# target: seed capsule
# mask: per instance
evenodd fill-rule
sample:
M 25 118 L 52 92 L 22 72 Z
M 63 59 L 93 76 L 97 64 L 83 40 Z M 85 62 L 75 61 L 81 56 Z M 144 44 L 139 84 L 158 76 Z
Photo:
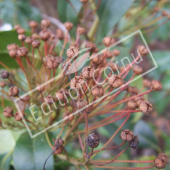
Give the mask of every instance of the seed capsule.
M 138 46 L 138 49 L 137 50 L 141 56 L 145 56 L 148 55 L 149 51 L 148 50 L 145 46 Z
M 23 99 L 25 102 L 29 102 L 30 100 L 30 96 L 28 95 L 23 98 Z
M 24 113 L 22 112 L 18 113 L 20 112 L 16 112 L 14 116 L 15 120 L 17 121 L 21 121 L 24 116 Z
M 64 34 L 62 30 L 61 29 L 57 29 L 56 31 L 56 35 L 59 40 L 63 40 L 64 38 Z
M 56 94 L 56 96 L 57 100 L 62 101 L 65 99 L 66 99 L 66 95 L 69 94 L 68 90 L 64 89 L 59 90 Z
M 36 28 L 38 25 L 38 23 L 37 22 L 32 20 L 32 21 L 29 22 L 29 26 L 32 28 Z
M 7 45 L 7 49 L 8 51 L 15 50 L 16 50 L 20 47 L 14 43 L 12 44 Z
M 0 87 L 3 88 L 6 86 L 6 83 L 1 81 L 0 83 Z
M 46 102 L 50 105 L 53 104 L 53 100 L 54 102 L 52 95 L 47 95 L 49 96 L 45 97 Z
M 119 68 L 118 64 L 114 63 L 110 63 L 109 66 L 110 67 L 112 71 L 117 72 L 118 72 Z
M 151 85 L 152 90 L 157 91 L 161 90 L 162 88 L 162 84 L 158 81 L 156 80 L 152 80 Z
M 73 58 L 77 57 L 79 52 L 79 48 L 75 47 L 69 47 L 71 48 L 67 49 L 67 57 L 69 58 Z
M 92 87 L 91 91 L 93 96 L 98 97 L 96 98 L 103 96 L 104 94 L 104 88 L 103 87 L 99 85 L 96 85 Z
M 87 51 L 94 52 L 96 48 L 96 45 L 92 42 L 87 42 L 85 45 L 86 48 L 89 48 L 89 50 Z
M 46 41 L 50 38 L 51 34 L 48 30 L 42 30 L 39 34 L 40 38 L 44 41 Z
M 17 50 L 12 50 L 10 52 L 9 50 L 9 55 L 12 59 L 13 58 L 17 57 Z
M 92 133 L 88 136 L 87 136 L 85 140 L 86 144 L 87 145 L 91 148 L 97 148 L 99 145 L 100 140 L 98 136 L 96 135 L 98 134 Z
M 1 77 L 2 79 L 6 79 L 9 78 L 9 74 L 10 75 L 8 71 L 2 71 L 1 73 Z
M 160 154 L 159 154 L 157 158 L 156 158 L 154 162 L 155 166 L 157 169 L 161 169 L 165 168 L 168 162 L 168 158 L 167 155 L 166 155 L 162 153 Z
M 11 118 L 13 115 L 13 109 L 10 107 L 6 107 L 3 112 L 3 115 L 8 118 Z
M 31 43 L 34 48 L 39 48 L 40 44 L 41 44 L 39 40 L 33 40 L 32 43 Z
M 114 54 L 112 54 L 114 53 L 110 51 L 106 51 L 106 57 L 108 58 L 112 58 Z
M 153 109 L 152 104 L 150 102 L 146 101 L 141 101 L 139 105 L 139 108 L 143 113 L 147 114 L 147 113 L 152 111 Z
M 10 88 L 9 91 L 9 95 L 13 97 L 17 97 L 19 93 L 19 89 L 15 86 L 14 86 Z
M 131 130 L 127 129 L 123 130 L 122 131 L 120 137 L 123 141 L 131 142 L 134 138 L 134 134 Z
M 77 29 L 77 33 L 81 35 L 83 35 L 85 33 L 85 29 L 82 27 L 78 27 Z
M 133 68 L 133 70 L 134 74 L 139 75 L 143 73 L 143 71 L 142 67 L 138 66 L 140 65 L 135 65 Z
M 103 59 L 103 55 L 100 55 L 96 53 L 93 53 L 90 58 L 92 58 L 92 60 L 93 64 L 98 65 L 102 63 L 104 58 Z
M 85 86 L 86 84 L 86 82 L 83 77 L 79 76 L 75 76 L 70 82 L 70 86 L 71 88 L 75 88 L 75 89 L 79 90 Z
M 86 106 L 87 104 L 88 106 L 88 102 L 86 100 L 80 99 L 76 102 L 76 104 L 78 109 L 80 109 Z
M 44 19 L 41 21 L 41 25 L 42 29 L 47 29 L 50 25 L 51 24 L 49 20 Z
M 123 85 L 124 83 L 124 82 L 121 77 L 117 76 L 118 75 L 114 75 L 110 77 L 108 81 L 111 87 L 112 85 L 113 88 L 117 88 Z
M 60 137 L 56 139 L 54 143 L 55 148 L 56 147 L 60 147 L 63 146 L 64 142 L 61 138 L 62 137 Z
M 53 150 L 57 149 L 55 150 L 57 151 L 54 152 L 55 155 L 62 154 L 63 150 L 63 147 L 57 147 L 57 148 L 54 146 L 53 145 Z
M 120 51 L 116 49 L 113 51 L 113 52 L 115 56 L 116 56 L 120 55 Z
M 103 44 L 107 47 L 108 47 L 116 41 L 112 38 L 110 37 L 105 37 L 103 40 Z
M 63 114 L 63 118 L 67 118 L 65 121 L 65 122 L 69 122 L 73 120 L 74 118 L 74 117 L 73 113 L 69 112 L 66 112 Z M 68 116 L 69 116 L 70 117 L 68 117 Z
M 147 88 L 151 87 L 151 83 L 148 79 L 144 79 L 143 82 L 144 87 L 148 87 Z
M 135 101 L 132 100 L 127 103 L 127 107 L 132 110 L 136 109 L 137 105 Z
M 21 27 L 20 27 L 16 30 L 18 34 L 24 34 L 25 32 L 25 30 Z
M 20 41 L 24 41 L 26 38 L 27 37 L 23 34 L 19 34 L 18 37 L 18 38 Z
M 98 72 L 96 71 L 95 70 L 92 66 L 86 66 L 88 67 L 84 67 L 82 71 L 82 76 L 87 79 L 90 79 L 98 76 Z
M 16 30 L 20 28 L 21 27 L 18 23 L 17 25 L 14 25 L 14 29 Z
M 17 56 L 20 57 L 26 56 L 28 53 L 28 49 L 24 47 L 20 47 L 17 51 Z
M 64 24 L 66 29 L 69 31 L 73 28 L 73 24 L 70 22 L 65 22 Z

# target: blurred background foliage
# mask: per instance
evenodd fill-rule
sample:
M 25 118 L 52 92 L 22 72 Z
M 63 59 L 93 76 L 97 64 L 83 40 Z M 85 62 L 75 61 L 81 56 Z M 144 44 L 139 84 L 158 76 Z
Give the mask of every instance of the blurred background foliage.
M 170 18 L 166 17 L 162 17 L 162 12 L 166 11 L 170 16 L 170 4 L 169 0 L 90 0 L 86 12 L 82 3 L 78 0 L 0 0 L 0 28 L 3 32 L 0 32 L 0 60 L 6 63 L 11 68 L 17 68 L 17 65 L 9 60 L 6 48 L 8 44 L 15 42 L 19 43 L 16 32 L 12 29 L 15 24 L 19 24 L 27 30 L 29 30 L 28 23 L 30 20 L 34 20 L 38 22 L 44 17 L 50 18 L 53 25 L 52 30 L 55 31 L 56 27 L 56 21 L 60 21 L 63 23 L 69 21 L 74 23 L 74 28 L 79 25 L 85 26 L 87 33 L 86 38 L 95 41 L 99 49 L 104 48 L 101 44 L 102 39 L 107 35 L 113 36 L 116 40 L 120 39 L 136 30 L 141 29 L 147 42 L 158 65 L 157 69 L 148 74 L 145 78 L 160 80 L 163 84 L 163 90 L 158 93 L 152 93 L 148 96 L 155 109 L 149 116 L 143 116 L 143 114 L 137 114 L 126 124 L 125 128 L 133 129 L 135 133 L 139 135 L 140 143 L 139 148 L 131 153 L 124 153 L 122 158 L 126 159 L 139 157 L 137 158 L 141 160 L 154 159 L 153 155 L 158 152 L 162 151 L 170 156 L 170 88 L 170 71 L 169 67 L 170 63 Z M 11 164 L 17 165 L 16 170 L 23 169 L 20 167 L 25 167 L 25 162 L 27 162 L 27 169 L 37 169 L 35 160 L 31 157 L 34 155 L 47 157 L 47 153 L 49 153 L 49 148 L 44 149 L 45 145 L 41 146 L 44 151 L 40 152 L 41 149 L 33 150 L 35 142 L 29 140 L 27 134 L 21 134 L 24 132 L 15 132 L 6 130 L 4 135 L 4 131 L 0 131 L 0 136 L 4 138 L 0 142 L 0 161 L 1 169 L 13 169 Z M 105 127 L 99 129 L 101 135 L 104 139 L 109 137 L 110 132 L 115 132 L 122 120 Z M 51 170 L 50 166 L 55 165 L 56 170 L 66 168 L 71 165 L 65 162 L 56 163 L 52 159 L 47 166 Z M 24 157 L 20 160 L 21 157 L 16 159 L 17 152 L 21 150 L 24 152 L 29 152 L 29 156 Z M 127 49 L 133 49 L 137 41 L 136 39 L 133 39 L 127 43 Z M 142 80 L 137 80 L 134 85 L 140 86 L 142 84 Z M 114 143 L 121 143 L 118 136 L 114 139 Z M 75 39 L 75 29 L 73 29 L 70 36 Z M 74 148 L 66 147 L 67 152 L 72 152 Z M 23 139 L 25 135 L 30 142 L 27 144 Z M 108 157 L 110 153 L 103 154 L 98 157 Z M 43 140 L 44 136 L 41 137 L 34 140 Z M 79 154 L 74 149 L 74 155 Z M 36 167 L 29 167 L 33 163 Z M 156 13 L 154 8 L 157 7 L 158 11 Z M 170 167 L 167 166 L 166 170 L 169 170 Z M 11 163 L 12 156 L 13 158 L 13 162 Z M 55 134 L 51 134 L 51 136 L 55 136 Z M 13 155 L 10 154 L 15 150 L 14 151 Z

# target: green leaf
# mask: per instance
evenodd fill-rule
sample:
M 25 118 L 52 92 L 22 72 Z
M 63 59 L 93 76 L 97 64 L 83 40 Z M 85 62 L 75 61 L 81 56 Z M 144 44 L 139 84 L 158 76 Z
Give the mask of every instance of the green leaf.
M 12 158 L 10 154 L 8 156 L 8 152 L 7 154 L 1 154 L 0 157 L 0 169 L 3 170 L 9 170 L 10 169 L 10 165 L 11 159 Z
M 97 33 L 98 37 L 97 36 L 97 41 L 101 41 L 105 36 L 109 35 L 110 32 L 117 23 L 127 11 L 130 7 L 134 1 L 135 0 L 114 0 L 116 1 L 110 0 L 106 0 L 108 1 L 103 0 L 100 5 L 98 11 L 97 10 L 100 19 L 100 23 L 99 24 Z
M 24 133 L 24 134 L 20 136 L 19 140 L 17 141 L 16 146 L 14 150 L 13 157 L 14 166 L 16 170 L 41 170 L 43 169 L 43 165 L 46 159 L 52 151 L 47 142 L 44 134 L 40 135 L 35 138 L 31 139 L 28 133 Z M 51 156 L 48 161 L 46 165 L 46 169 L 49 170 L 53 170 L 54 168 L 54 163 L 53 156 Z

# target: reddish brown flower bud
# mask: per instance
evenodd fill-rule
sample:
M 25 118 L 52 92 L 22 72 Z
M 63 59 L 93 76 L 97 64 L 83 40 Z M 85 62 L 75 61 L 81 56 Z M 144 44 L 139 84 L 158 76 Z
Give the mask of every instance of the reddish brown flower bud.
M 17 50 L 11 50 L 10 52 L 9 50 L 9 55 L 11 58 L 15 58 L 17 55 Z
M 140 65 L 135 65 L 133 68 L 133 70 L 134 74 L 139 75 L 143 73 L 143 71 L 142 67 L 138 66 Z
M 6 107 L 3 112 L 3 115 L 8 118 L 11 118 L 13 115 L 13 109 L 10 107 Z
M 114 55 L 116 56 L 120 55 L 120 51 L 116 49 L 114 50 L 113 51 Z
M 137 105 L 138 104 L 134 101 L 132 100 L 128 102 L 127 105 L 128 109 L 132 110 L 136 109 Z
M 0 87 L 3 88 L 7 85 L 6 84 L 5 82 L 0 82 Z
M 149 51 L 148 51 L 147 47 L 143 46 L 138 46 L 138 49 L 137 50 L 141 56 L 145 56 L 148 55 Z
M 79 76 L 75 76 L 70 82 L 70 86 L 71 88 L 75 88 L 75 89 L 79 90 L 85 86 L 86 84 L 86 82 L 83 77 Z
M 37 85 L 37 91 L 42 92 L 45 90 L 45 87 L 38 84 Z
M 20 41 L 24 41 L 26 38 L 27 37 L 23 34 L 19 34 L 18 37 L 18 38 Z
M 54 146 L 53 145 L 53 150 L 57 149 L 55 150 L 57 151 L 54 152 L 55 155 L 62 154 L 63 150 L 63 147 L 57 147 L 57 148 Z
M 148 112 L 151 112 L 153 108 L 152 105 L 152 104 L 147 101 L 141 101 L 139 105 L 139 109 L 142 110 L 140 111 L 146 114 L 148 114 Z
M 64 142 L 61 138 L 60 136 L 59 138 L 57 138 L 54 142 L 54 146 L 57 147 L 62 147 L 64 143 Z
M 127 92 L 133 94 L 138 94 L 139 92 L 140 91 L 136 88 L 138 87 L 132 86 L 128 86 L 127 88 Z
M 78 27 L 77 29 L 77 33 L 81 35 L 83 35 L 85 33 L 85 29 L 82 27 Z
M 33 40 L 36 40 L 40 39 L 39 35 L 37 33 L 33 33 L 31 37 L 32 37 Z
M 51 34 L 48 30 L 42 30 L 39 35 L 42 40 L 45 41 L 46 41 L 50 38 Z
M 49 20 L 44 19 L 41 21 L 41 25 L 42 29 L 45 29 L 49 27 L 50 25 L 51 24 Z
M 17 50 L 19 47 L 17 44 L 13 43 L 14 44 L 9 44 L 7 47 L 8 52 L 9 51 L 13 50 Z
M 114 53 L 108 50 L 107 52 L 106 50 L 106 57 L 109 58 L 113 57 L 114 54 L 112 54 Z
M 28 53 L 28 49 L 24 47 L 20 47 L 17 51 L 17 56 L 20 57 L 26 56 Z
M 16 112 L 14 116 L 15 120 L 17 121 L 21 121 L 24 116 L 24 113 L 22 112 Z
M 156 80 L 152 80 L 151 85 L 152 90 L 157 91 L 161 90 L 162 88 L 162 84 L 158 81 Z
M 158 158 L 160 158 L 166 163 L 168 163 L 168 156 L 166 154 L 162 153 L 161 152 L 158 156 Z
M 32 21 L 29 22 L 29 26 L 32 28 L 36 28 L 38 25 L 38 23 L 37 22 L 32 20 Z
M 121 77 L 117 76 L 118 75 L 115 75 L 111 76 L 108 80 L 108 81 L 111 87 L 112 86 L 113 88 L 117 88 L 123 85 L 124 83 L 124 82 Z
M 18 34 L 24 34 L 25 32 L 25 30 L 21 27 L 16 30 Z
M 96 53 L 93 53 L 90 58 L 92 59 L 93 64 L 98 65 L 102 63 L 104 58 L 103 55 L 100 55 Z
M 70 58 L 74 58 L 78 56 L 79 52 L 79 48 L 75 47 L 69 47 L 71 48 L 67 49 L 67 57 Z
M 49 96 L 45 97 L 45 101 L 50 105 L 53 104 L 54 100 L 52 96 L 53 95 L 47 95 Z
M 92 133 L 88 136 L 87 136 L 85 140 L 86 144 L 87 145 L 91 148 L 97 148 L 99 146 L 100 140 L 98 136 L 96 135 L 98 134 Z
M 78 109 L 80 109 L 88 105 L 88 102 L 86 100 L 80 99 L 78 100 L 77 100 L 76 104 Z M 85 111 L 86 111 L 86 110 L 85 109 Z
M 168 158 L 167 155 L 166 155 L 162 153 L 161 154 L 160 153 L 156 159 L 155 158 L 154 164 L 155 162 L 155 166 L 157 169 L 161 169 L 165 168 L 168 162 Z
M 104 94 L 104 88 L 103 87 L 99 85 L 96 85 L 92 87 L 91 91 L 93 96 L 98 97 L 96 98 L 103 96 Z
M 56 31 L 56 35 L 59 40 L 63 40 L 64 38 L 64 34 L 62 30 L 61 29 L 57 29 Z
M 9 76 L 10 75 L 8 71 L 2 71 L 1 74 L 1 78 L 3 79 L 7 79 Z
M 139 107 L 142 101 L 143 102 L 145 100 L 143 96 L 139 97 L 137 97 L 134 99 L 138 106 Z
M 151 87 L 151 83 L 148 79 L 144 79 L 143 82 L 144 87 L 148 87 L 147 88 Z
M 109 66 L 110 67 L 112 71 L 117 72 L 118 72 L 119 68 L 118 64 L 114 63 L 110 63 Z
M 89 48 L 89 50 L 87 51 L 94 52 L 96 48 L 96 45 L 92 42 L 87 42 L 85 45 L 86 48 Z
M 131 130 L 127 129 L 123 130 L 122 131 L 120 137 L 123 141 L 131 142 L 134 138 L 134 134 Z
M 19 89 L 15 86 L 14 86 L 10 88 L 9 91 L 9 95 L 13 97 L 14 97 L 18 96 L 19 92 Z
M 32 43 L 31 43 L 34 48 L 39 48 L 40 44 L 41 44 L 39 40 L 33 40 Z
M 21 27 L 18 23 L 17 25 L 14 25 L 14 29 L 16 30 L 20 28 Z
M 139 143 L 139 139 L 138 136 L 134 136 L 133 140 L 131 141 L 130 142 L 130 146 L 132 149 L 136 149 Z
M 66 118 L 65 122 L 69 122 L 73 120 L 74 118 L 74 117 L 73 113 L 69 112 L 65 112 L 63 115 L 63 118 Z
M 73 23 L 69 22 L 65 22 L 64 24 L 66 29 L 69 31 L 73 28 Z
M 108 47 L 116 41 L 112 38 L 110 37 L 105 37 L 103 40 L 103 44 L 107 47 Z
M 25 43 L 30 44 L 32 43 L 33 39 L 32 37 L 26 37 L 25 42 Z
M 59 90 L 56 94 L 56 98 L 60 101 L 62 101 L 66 99 L 66 95 L 68 94 L 68 91 L 64 89 Z
M 90 79 L 98 76 L 98 72 L 96 71 L 95 70 L 92 66 L 86 66 L 88 67 L 84 67 L 82 71 L 82 76 L 87 79 Z

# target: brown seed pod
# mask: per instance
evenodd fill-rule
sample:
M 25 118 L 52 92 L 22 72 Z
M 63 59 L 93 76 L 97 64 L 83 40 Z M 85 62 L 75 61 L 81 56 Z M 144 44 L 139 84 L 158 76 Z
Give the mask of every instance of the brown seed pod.
M 3 115 L 8 118 L 11 118 L 13 115 L 13 109 L 10 107 L 6 107 L 3 112 Z
M 103 55 L 100 55 L 96 53 L 93 53 L 90 58 L 92 59 L 93 64 L 98 65 L 102 63 L 104 58 Z
M 35 40 L 38 39 L 36 40 L 40 39 L 39 35 L 37 33 L 33 33 L 31 37 L 32 37 L 33 40 Z
M 138 94 L 139 93 L 139 89 L 138 91 L 137 87 L 133 86 L 128 86 L 127 89 L 126 89 L 128 93 L 134 94 Z
M 54 102 L 52 95 L 48 95 L 46 98 L 45 96 L 45 100 L 49 105 L 53 104 L 53 100 Z
M 17 55 L 17 50 L 11 50 L 10 52 L 9 50 L 9 55 L 11 58 L 15 58 Z
M 1 74 L 1 78 L 4 79 L 5 79 L 9 78 L 10 75 L 8 71 L 2 71 Z
M 3 88 L 6 86 L 6 83 L 2 81 L 0 83 L 0 87 Z
M 66 118 L 65 122 L 69 122 L 73 120 L 74 118 L 74 117 L 73 113 L 69 112 L 65 112 L 63 115 L 63 119 Z M 68 118 L 68 116 L 69 116 L 69 117 Z
M 82 71 L 82 76 L 87 79 L 90 79 L 98 76 L 98 72 L 96 71 L 95 70 L 92 66 L 86 66 L 88 67 L 84 67 Z
M 92 42 L 87 42 L 85 45 L 86 48 L 90 48 L 89 49 L 88 51 L 93 52 L 96 50 L 96 45 Z
M 152 80 L 151 85 L 152 90 L 156 91 L 160 91 L 162 89 L 162 85 L 159 81 L 155 80 Z
M 148 55 L 149 51 L 148 51 L 147 47 L 140 45 L 142 46 L 138 46 L 137 50 L 141 56 L 145 56 Z
M 16 30 L 18 34 L 24 34 L 25 32 L 25 30 L 21 27 L 20 27 Z
M 31 43 L 34 48 L 39 48 L 40 44 L 41 44 L 39 40 L 33 40 L 32 43 Z
M 24 47 L 20 47 L 17 51 L 17 56 L 20 57 L 26 56 L 28 53 L 28 49 Z
M 41 40 L 46 41 L 50 38 L 51 34 L 48 30 L 42 30 L 39 34 L 39 35 L 41 39 Z
M 56 96 L 57 100 L 62 101 L 65 99 L 66 101 L 66 95 L 70 94 L 69 93 L 67 89 L 61 89 L 56 92 Z
M 87 136 L 85 140 L 86 144 L 87 145 L 91 148 L 97 148 L 99 145 L 100 140 L 98 136 L 96 135 L 98 134 L 92 133 L 88 136 Z
M 63 40 L 64 38 L 64 34 L 62 30 L 61 29 L 57 29 L 56 32 L 56 36 L 59 40 Z
M 37 91 L 42 92 L 45 90 L 45 87 L 38 84 L 37 85 Z
M 119 68 L 118 64 L 114 63 L 110 63 L 109 66 L 110 67 L 112 71 L 117 72 L 118 72 Z
M 36 28 L 38 25 L 38 23 L 37 22 L 32 20 L 32 21 L 29 22 L 29 26 L 32 28 Z
M 80 109 L 88 105 L 88 102 L 86 100 L 80 99 L 78 100 L 77 100 L 76 104 L 78 109 Z M 86 111 L 86 110 L 85 109 L 85 111 Z
M 106 52 L 106 57 L 108 58 L 112 58 L 114 56 L 113 52 L 112 52 L 108 50 Z
M 19 93 L 19 89 L 15 86 L 14 86 L 10 88 L 8 94 L 9 92 L 9 95 L 13 97 L 17 97 Z
M 166 154 L 162 153 L 161 152 L 158 156 L 158 158 L 160 158 L 166 163 L 168 163 L 168 156 Z
M 137 97 L 134 99 L 138 106 L 139 107 L 142 101 L 143 102 L 145 100 L 143 96 L 139 97 Z
M 161 169 L 165 168 L 168 162 L 168 158 L 166 154 L 162 153 L 160 153 L 157 158 L 156 158 L 154 162 L 155 166 L 157 169 Z
M 64 24 L 66 29 L 69 31 L 73 28 L 73 23 L 69 22 L 65 22 Z
M 112 88 L 117 88 L 123 85 L 124 83 L 123 79 L 119 76 L 117 75 L 112 75 L 108 80 L 110 86 L 114 87 Z
M 123 129 L 120 135 L 120 138 L 124 141 L 131 142 L 134 138 L 134 134 L 131 130 L 127 129 L 124 130 Z
M 85 29 L 82 27 L 78 27 L 77 29 L 77 33 L 81 35 L 85 34 Z
M 24 113 L 22 112 L 16 112 L 14 116 L 15 120 L 17 121 L 21 121 L 24 116 Z
M 149 111 L 150 113 L 153 109 L 152 104 L 150 102 L 146 101 L 141 101 L 139 105 L 139 109 L 142 110 L 140 111 L 146 114 L 148 114 Z
M 15 43 L 7 45 L 7 49 L 8 51 L 15 50 L 16 50 L 20 47 L 16 44 Z
M 142 67 L 138 66 L 140 65 L 135 65 L 133 68 L 133 70 L 134 74 L 139 75 L 143 73 L 143 71 Z
M 46 29 L 50 26 L 51 22 L 48 20 L 44 19 L 41 21 L 41 25 L 42 29 Z
M 139 143 L 139 139 L 138 136 L 134 136 L 133 140 L 131 141 L 130 142 L 130 146 L 132 149 L 136 149 Z
M 132 100 L 128 102 L 127 105 L 128 109 L 133 110 L 137 108 L 137 103 L 134 101 Z
M 14 25 L 14 29 L 16 30 L 20 28 L 21 27 L 18 23 L 17 25 Z
M 57 147 L 62 147 L 64 143 L 64 142 L 61 138 L 60 136 L 59 138 L 57 138 L 54 142 L 54 146 Z
M 18 37 L 18 38 L 20 41 L 24 41 L 26 38 L 27 37 L 23 34 L 19 34 Z
M 151 83 L 148 79 L 144 79 L 143 82 L 144 87 L 150 88 L 151 87 Z
M 105 37 L 103 40 L 103 44 L 107 47 L 108 47 L 116 41 L 112 38 L 110 37 Z
M 70 87 L 74 89 L 74 88 L 78 90 L 79 90 L 85 86 L 86 84 L 86 82 L 83 77 L 79 76 L 75 76 L 70 82 Z
M 99 85 L 96 85 L 91 88 L 92 95 L 98 98 L 99 97 L 103 96 L 104 94 L 104 88 L 103 87 Z
M 25 42 L 25 43 L 30 44 L 32 43 L 33 39 L 32 37 L 26 37 Z
M 57 149 L 55 150 L 57 151 L 54 152 L 55 155 L 62 154 L 63 150 L 63 147 L 57 147 L 57 148 L 54 146 L 53 145 L 53 150 Z
M 25 102 L 29 102 L 30 100 L 30 96 L 28 95 L 23 98 L 23 99 Z
M 75 47 L 69 47 L 71 48 L 67 49 L 67 53 L 66 53 L 68 58 L 71 58 L 69 59 L 77 57 L 79 53 L 79 48 Z
M 114 51 L 113 49 L 113 54 L 116 56 L 120 55 L 120 51 L 116 49 Z

